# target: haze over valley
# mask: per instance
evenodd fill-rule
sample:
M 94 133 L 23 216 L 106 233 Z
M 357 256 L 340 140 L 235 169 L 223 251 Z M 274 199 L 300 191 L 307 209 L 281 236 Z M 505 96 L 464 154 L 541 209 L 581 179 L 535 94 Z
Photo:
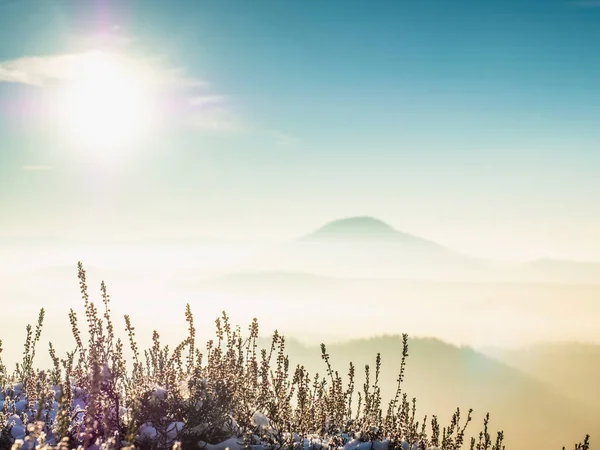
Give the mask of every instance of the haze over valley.
M 4 273 L 9 275 L 1 287 L 3 297 L 22 305 L 40 306 L 47 300 L 40 291 L 62 298 L 61 303 L 80 307 L 74 261 L 83 260 L 96 286 L 102 278 L 106 281 L 115 299 L 115 307 L 135 314 L 160 314 L 163 320 L 177 325 L 186 302 L 202 310 L 207 325 L 224 309 L 238 322 L 245 323 L 253 317 L 263 317 L 263 325 L 270 329 L 276 328 L 304 342 L 333 341 L 403 332 L 418 336 L 436 336 L 453 343 L 479 347 L 495 345 L 513 346 L 557 340 L 600 342 L 597 325 L 600 264 L 565 261 L 499 262 L 469 256 L 426 239 L 401 232 L 384 222 L 371 217 L 353 217 L 331 222 L 294 240 L 275 244 L 253 244 L 204 239 L 117 241 L 91 245 L 71 240 L 40 240 L 28 245 L 14 245 L 3 256 Z M 24 329 L 27 316 L 11 322 L 8 326 L 16 333 Z M 374 327 L 351 327 L 352 322 L 369 318 Z M 67 319 L 63 308 L 51 308 L 49 315 Z M 142 312 L 136 305 L 146 305 Z

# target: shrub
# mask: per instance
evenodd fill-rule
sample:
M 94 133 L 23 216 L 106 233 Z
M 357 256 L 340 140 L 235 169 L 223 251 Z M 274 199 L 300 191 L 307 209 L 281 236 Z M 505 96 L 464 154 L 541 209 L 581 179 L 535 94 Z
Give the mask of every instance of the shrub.
M 22 361 L 11 375 L 0 359 L 0 449 L 38 448 L 45 449 L 93 448 L 114 449 L 124 447 L 146 449 L 193 448 L 242 450 L 332 450 L 344 446 L 346 450 L 419 450 L 432 449 L 455 450 L 464 446 L 466 429 L 472 420 L 470 410 L 465 418 L 458 408 L 447 426 L 441 427 L 436 417 L 419 419 L 416 415 L 416 399 L 410 400 L 402 388 L 408 352 L 408 337 L 403 335 L 397 392 L 392 400 L 383 405 L 379 382 L 382 360 L 378 353 L 373 369 L 365 367 L 366 381 L 361 388 L 355 386 L 355 367 L 350 363 L 346 380 L 333 368 L 325 345 L 320 346 L 325 374 L 309 374 L 303 366 L 292 367 L 285 351 L 286 339 L 276 331 L 268 348 L 259 348 L 259 324 L 254 318 L 245 336 L 239 327 L 233 328 L 226 313 L 216 320 L 216 338 L 208 342 L 202 351 L 197 346 L 193 315 L 188 304 L 185 313 L 189 336 L 174 349 L 161 345 L 159 332 L 153 331 L 153 346 L 141 353 L 136 343 L 135 330 L 129 316 L 125 316 L 125 330 L 133 359 L 128 368 L 124 355 L 124 343 L 116 337 L 110 309 L 110 297 L 103 281 L 101 285 L 102 312 L 89 298 L 85 270 L 79 262 L 78 275 L 87 326 L 87 344 L 83 340 L 78 315 L 71 309 L 69 317 L 76 348 L 60 359 L 51 343 L 48 349 L 54 365 L 48 370 L 35 369 L 34 360 L 44 321 L 44 309 L 40 311 L 35 329 L 28 325 Z M 490 436 L 487 415 L 478 439 L 470 439 L 471 450 L 504 450 L 502 431 Z M 589 450 L 588 437 L 574 449 Z

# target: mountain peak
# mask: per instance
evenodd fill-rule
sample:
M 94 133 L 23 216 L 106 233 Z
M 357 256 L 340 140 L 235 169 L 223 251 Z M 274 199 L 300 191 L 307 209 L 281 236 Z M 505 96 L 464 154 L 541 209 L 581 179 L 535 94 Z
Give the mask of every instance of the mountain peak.
M 349 239 L 352 240 L 395 240 L 404 235 L 386 223 L 378 219 L 368 216 L 358 216 L 335 220 L 326 224 L 300 240 L 318 241 L 343 240 Z
M 328 223 L 319 229 L 316 233 L 331 233 L 366 234 L 395 233 L 396 231 L 388 224 L 376 218 L 368 216 L 357 216 L 336 220 Z

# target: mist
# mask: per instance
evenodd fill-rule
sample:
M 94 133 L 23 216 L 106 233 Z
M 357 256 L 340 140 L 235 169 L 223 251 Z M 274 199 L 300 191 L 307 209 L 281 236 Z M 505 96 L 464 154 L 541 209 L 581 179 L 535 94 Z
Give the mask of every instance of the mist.
M 1 262 L 5 279 L 0 288 L 0 294 L 7 303 L 25 309 L 29 314 L 18 314 L 1 328 L 0 337 L 10 341 L 24 333 L 24 328 L 44 305 L 56 344 L 69 342 L 69 331 L 65 324 L 69 308 L 82 309 L 77 278 L 76 262 L 81 260 L 87 268 L 91 292 L 99 292 L 100 281 L 105 280 L 114 301 L 113 310 L 139 319 L 140 337 L 149 336 L 151 329 L 142 330 L 150 317 L 160 317 L 165 327 L 176 329 L 181 324 L 182 313 L 187 303 L 200 314 L 202 323 L 209 331 L 214 320 L 224 309 L 238 324 L 247 324 L 256 316 L 266 329 L 280 331 L 305 343 L 332 342 L 406 332 L 413 336 L 430 336 L 455 344 L 476 347 L 518 347 L 546 341 L 571 341 L 600 342 L 596 319 L 600 312 L 597 301 L 600 285 L 593 283 L 599 265 L 561 262 L 560 278 L 556 276 L 556 265 L 546 261 L 527 263 L 501 263 L 473 258 L 426 240 L 399 232 L 380 221 L 360 218 L 353 221 L 338 221 L 296 240 L 274 244 L 249 244 L 203 239 L 120 240 L 98 243 L 65 239 L 56 241 L 40 240 L 35 242 L 5 246 Z M 18 355 L 7 348 L 5 357 L 14 360 Z M 568 304 L 569 315 L 563 314 Z

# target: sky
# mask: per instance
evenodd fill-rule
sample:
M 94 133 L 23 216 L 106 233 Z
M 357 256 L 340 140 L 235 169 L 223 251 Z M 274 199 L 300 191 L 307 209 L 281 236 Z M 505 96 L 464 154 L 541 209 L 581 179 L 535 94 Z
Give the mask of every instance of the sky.
M 264 1 L 140 1 L 0 0 L 0 238 L 5 240 L 74 236 L 92 241 L 117 236 L 206 236 L 245 241 L 291 240 L 334 219 L 358 215 L 376 216 L 397 228 L 477 256 L 518 260 L 543 257 L 600 261 L 600 33 L 600 3 L 592 1 L 543 0 L 465 1 Z M 109 112 L 100 118 L 90 111 L 86 88 L 74 89 L 87 62 L 110 60 L 136 77 L 122 92 L 100 91 L 89 94 L 90 104 L 104 104 Z M 117 129 L 130 139 L 107 147 Z

